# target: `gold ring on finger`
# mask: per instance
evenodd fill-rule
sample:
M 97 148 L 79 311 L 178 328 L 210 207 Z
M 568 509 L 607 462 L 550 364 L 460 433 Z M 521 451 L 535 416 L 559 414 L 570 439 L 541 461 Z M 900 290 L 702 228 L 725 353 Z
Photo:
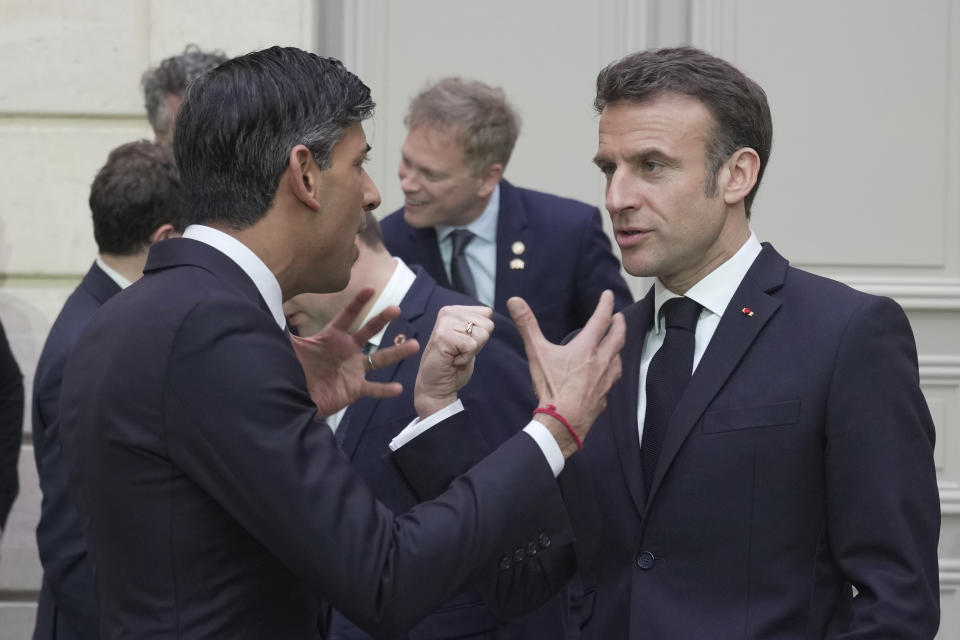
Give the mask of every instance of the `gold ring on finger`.
M 471 321 L 467 321 L 465 327 L 465 334 L 469 336 L 472 336 L 473 331 L 475 324 L 475 323 Z

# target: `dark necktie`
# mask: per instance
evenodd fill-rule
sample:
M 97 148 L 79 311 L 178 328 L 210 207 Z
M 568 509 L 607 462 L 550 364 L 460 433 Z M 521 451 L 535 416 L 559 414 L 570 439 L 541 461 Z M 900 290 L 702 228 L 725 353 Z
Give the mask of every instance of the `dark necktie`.
M 692 375 L 695 340 L 695 329 L 702 306 L 688 297 L 669 299 L 662 307 L 665 320 L 666 335 L 661 347 L 652 358 L 646 377 L 646 406 L 641 449 L 644 480 L 649 492 L 656 469 L 664 437 L 671 417 Z
M 452 243 L 451 270 L 451 281 L 454 289 L 476 299 L 476 289 L 474 279 L 465 254 L 465 248 L 475 236 L 471 231 L 464 229 L 457 229 L 450 233 Z

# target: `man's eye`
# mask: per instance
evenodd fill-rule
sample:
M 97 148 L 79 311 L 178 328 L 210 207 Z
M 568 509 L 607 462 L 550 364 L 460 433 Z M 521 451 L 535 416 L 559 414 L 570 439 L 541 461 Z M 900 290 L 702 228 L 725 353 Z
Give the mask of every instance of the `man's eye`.
M 643 164 L 645 171 L 652 173 L 658 172 L 664 166 L 660 163 L 655 161 L 645 161 Z
M 598 166 L 603 175 L 610 177 L 615 171 L 615 166 L 606 164 Z

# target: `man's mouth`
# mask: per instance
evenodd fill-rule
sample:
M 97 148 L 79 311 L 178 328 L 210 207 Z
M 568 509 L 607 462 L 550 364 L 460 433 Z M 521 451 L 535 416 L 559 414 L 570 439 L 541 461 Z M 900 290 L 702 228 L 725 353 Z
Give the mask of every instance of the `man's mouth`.
M 652 230 L 648 229 L 622 228 L 618 228 L 613 231 L 618 245 L 622 248 L 632 247 L 641 242 L 652 234 Z

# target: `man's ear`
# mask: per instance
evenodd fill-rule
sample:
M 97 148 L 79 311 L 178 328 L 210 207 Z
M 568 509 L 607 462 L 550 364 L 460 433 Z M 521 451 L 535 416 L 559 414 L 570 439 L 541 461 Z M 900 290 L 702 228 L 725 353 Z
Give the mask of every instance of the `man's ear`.
M 503 165 L 499 163 L 494 163 L 486 168 L 480 175 L 481 183 L 477 194 L 482 198 L 489 196 L 502 178 L 503 170 Z
M 167 223 L 162 225 L 152 232 L 149 238 L 150 244 L 152 244 L 173 237 L 178 237 L 182 234 L 174 228 L 172 224 Z
M 760 160 L 756 151 L 747 146 L 736 151 L 727 161 L 721 171 L 725 173 L 725 178 L 720 184 L 722 194 L 725 204 L 732 205 L 739 203 L 750 193 L 756 183 L 760 166 Z
M 316 173 L 320 171 L 309 149 L 300 143 L 291 149 L 288 164 L 284 178 L 293 196 L 315 212 L 320 209 L 317 178 Z

